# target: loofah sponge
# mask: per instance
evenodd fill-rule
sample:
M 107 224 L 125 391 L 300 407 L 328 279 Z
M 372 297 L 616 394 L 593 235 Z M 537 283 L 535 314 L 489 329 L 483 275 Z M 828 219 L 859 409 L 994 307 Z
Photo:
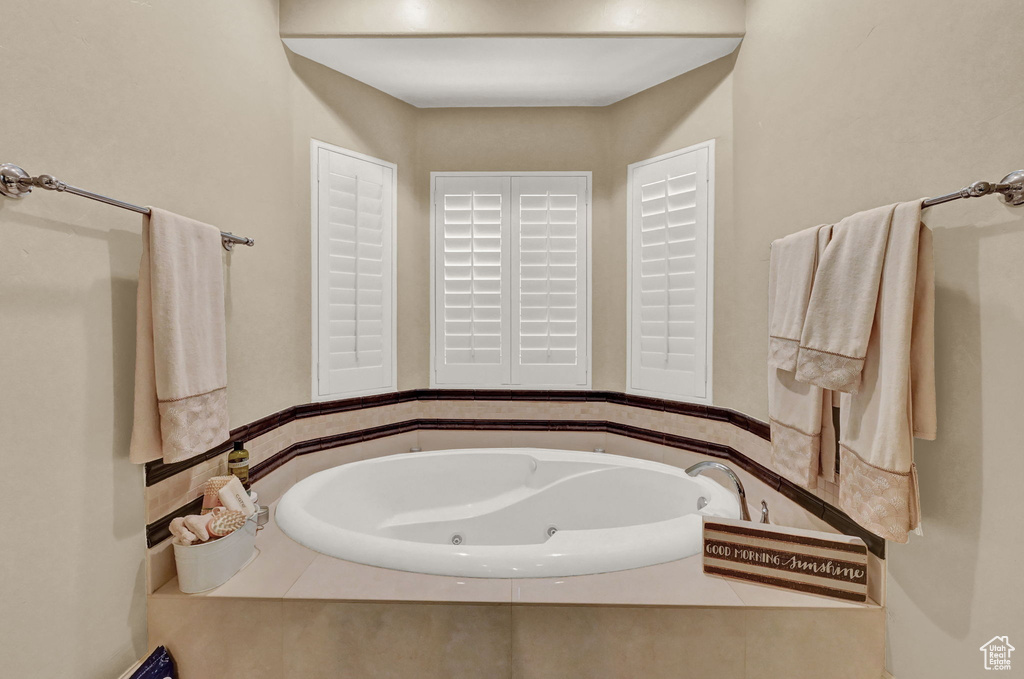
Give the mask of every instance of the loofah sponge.
M 202 509 L 201 514 L 207 514 L 215 508 L 223 505 L 217 493 L 229 482 L 236 477 L 232 475 L 213 477 L 207 480 L 204 486 Z
M 184 523 L 185 527 L 197 536 L 199 540 L 204 542 L 210 539 L 211 536 L 208 530 L 208 525 L 216 516 L 215 512 L 203 515 L 191 515 L 184 517 Z
M 179 544 L 186 545 L 190 545 L 197 540 L 197 535 L 192 532 L 185 524 L 185 519 L 190 517 L 175 517 L 170 524 L 169 529 L 174 538 Z

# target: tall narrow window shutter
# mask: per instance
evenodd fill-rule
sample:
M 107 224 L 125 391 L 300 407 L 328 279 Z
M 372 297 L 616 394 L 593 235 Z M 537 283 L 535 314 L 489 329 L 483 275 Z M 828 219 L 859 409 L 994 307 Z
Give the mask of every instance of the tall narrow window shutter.
M 630 333 L 631 388 L 638 390 L 677 396 L 702 398 L 707 395 L 708 323 L 708 183 L 709 149 L 698 149 L 634 168 L 631 186 L 631 323 Z
M 508 276 L 510 263 L 509 246 L 509 193 L 507 177 L 439 177 L 435 187 L 435 310 L 434 329 L 436 382 L 447 384 L 508 384 L 510 371 L 509 311 Z
M 381 389 L 393 384 L 392 333 L 392 301 L 393 170 L 389 167 L 321 148 L 318 152 L 318 379 L 320 396 Z
M 523 176 L 511 179 L 512 213 L 512 332 L 518 355 L 512 363 L 512 384 L 576 386 L 587 384 L 588 353 L 587 262 L 587 179 L 582 177 Z

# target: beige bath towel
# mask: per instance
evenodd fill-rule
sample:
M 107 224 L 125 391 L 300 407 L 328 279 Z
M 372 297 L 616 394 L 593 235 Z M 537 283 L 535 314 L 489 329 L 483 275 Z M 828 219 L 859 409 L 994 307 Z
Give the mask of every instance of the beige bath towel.
M 769 377 L 769 406 L 772 465 L 779 473 L 800 486 L 811 489 L 816 487 L 818 477 L 822 472 L 829 481 L 834 478 L 835 456 L 835 435 L 832 423 L 832 392 L 815 385 L 798 382 L 793 371 L 796 366 L 797 348 L 819 255 L 828 245 L 831 232 L 831 226 L 822 226 L 802 231 L 773 243 L 769 275 L 769 290 L 770 348 L 768 361 Z
M 797 232 L 772 243 L 770 262 L 770 281 L 774 301 L 769 322 L 769 366 L 792 372 L 796 370 L 798 351 L 819 251 L 819 237 L 824 237 L 826 244 L 832 227 L 822 226 Z
M 855 394 L 859 387 L 877 302 L 879 285 L 889 231 L 895 204 L 859 213 L 844 219 L 833 227 L 830 242 L 819 259 L 802 331 L 796 371 L 797 379 L 823 388 Z
M 832 392 L 816 386 L 796 381 L 794 373 L 769 367 L 769 405 L 772 465 L 777 472 L 800 486 L 810 489 L 817 487 L 818 476 L 823 475 L 828 480 L 834 480 L 835 458 L 835 434 L 832 422 Z
M 162 458 L 166 462 L 180 461 L 206 451 L 228 438 L 225 314 L 220 230 L 214 227 L 153 208 L 151 216 L 145 217 L 137 302 L 137 330 L 134 419 L 129 458 L 138 463 Z
M 883 538 L 906 543 L 909 532 L 920 525 L 919 507 L 913 438 L 934 439 L 936 434 L 936 404 L 934 362 L 934 275 L 931 232 L 921 222 L 921 201 L 897 205 L 891 222 L 870 335 L 863 366 L 860 389 L 854 394 L 841 395 L 840 441 L 841 469 L 839 505 L 858 523 Z

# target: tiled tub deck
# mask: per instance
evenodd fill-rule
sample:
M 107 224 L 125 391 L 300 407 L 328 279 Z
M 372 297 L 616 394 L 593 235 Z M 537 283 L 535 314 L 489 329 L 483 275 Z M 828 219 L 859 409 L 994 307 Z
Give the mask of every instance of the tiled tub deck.
M 700 557 L 628 571 L 576 577 L 514 580 L 459 578 L 400 572 L 351 563 L 309 551 L 283 534 L 273 520 L 257 536 L 258 556 L 224 586 L 203 594 L 186 596 L 178 591 L 168 541 L 150 550 L 149 638 L 151 645 L 166 644 L 177 657 L 184 677 L 211 677 L 232 674 L 249 677 L 444 678 L 623 678 L 842 677 L 876 679 L 883 674 L 884 612 L 879 604 L 858 605 L 728 581 L 702 574 Z M 587 450 L 598 448 L 686 467 L 704 456 L 603 433 L 557 432 L 516 432 L 496 437 L 494 432 L 419 431 L 303 456 L 255 485 L 263 503 L 274 502 L 295 480 L 337 464 L 410 450 L 512 445 Z M 761 499 L 768 500 L 774 523 L 833 531 L 827 524 L 740 470 L 754 517 Z M 873 599 L 884 602 L 884 562 L 870 555 Z M 223 630 L 246 625 L 243 635 Z

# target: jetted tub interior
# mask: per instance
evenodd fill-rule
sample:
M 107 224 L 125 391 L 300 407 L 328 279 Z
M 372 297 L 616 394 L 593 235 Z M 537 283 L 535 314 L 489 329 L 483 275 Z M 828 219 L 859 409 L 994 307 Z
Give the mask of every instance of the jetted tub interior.
M 702 515 L 738 518 L 739 502 L 733 493 L 707 477 L 690 477 L 682 470 L 668 465 L 609 454 L 542 449 L 510 448 L 437 451 L 396 455 L 343 465 L 314 474 L 296 484 L 281 498 L 276 515 L 278 524 L 292 539 L 316 551 L 350 561 L 399 570 L 466 577 L 554 577 L 624 570 L 685 558 L 700 552 Z

